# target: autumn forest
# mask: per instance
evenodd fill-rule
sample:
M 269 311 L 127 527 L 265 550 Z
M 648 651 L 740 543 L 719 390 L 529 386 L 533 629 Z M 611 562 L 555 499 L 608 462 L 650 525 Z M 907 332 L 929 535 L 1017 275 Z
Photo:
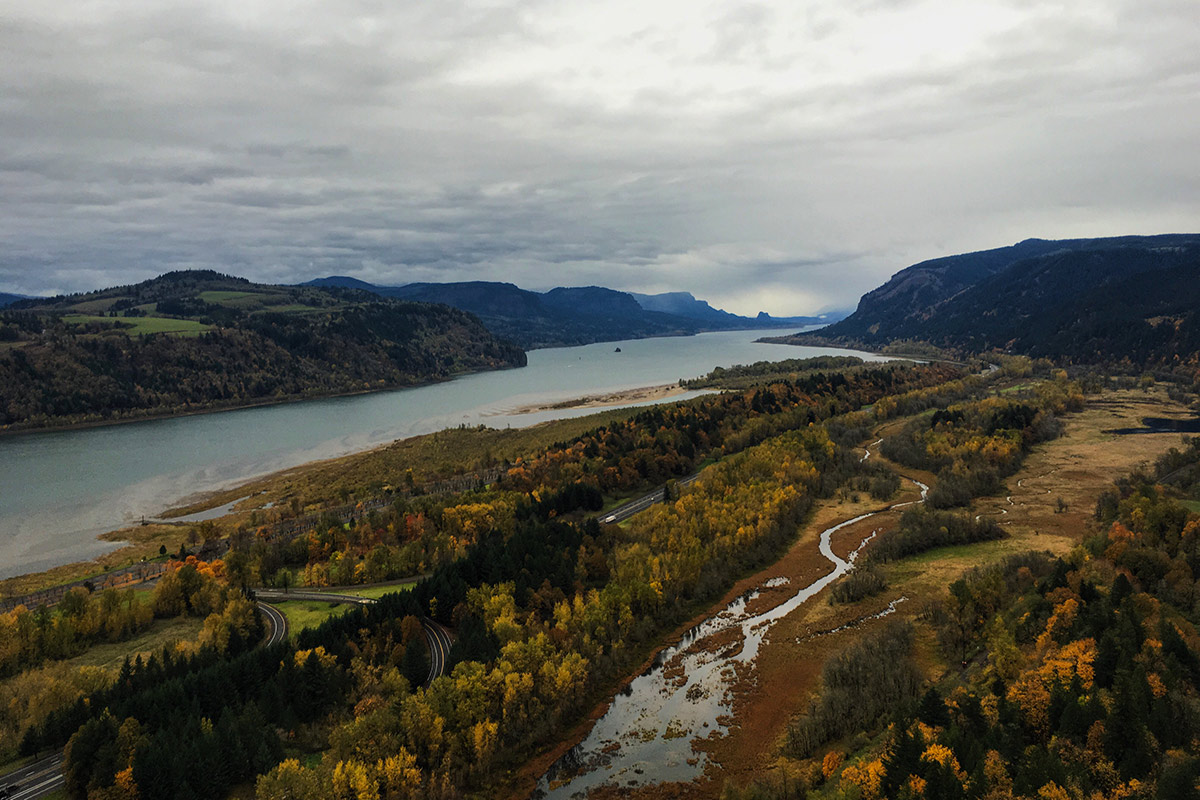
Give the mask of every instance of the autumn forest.
M 1109 458 L 1122 437 L 1088 421 L 1158 404 L 1179 415 L 1195 404 L 1197 386 L 1170 375 L 1123 376 L 993 352 L 974 360 L 870 363 L 847 357 L 794 359 L 715 371 L 691 385 L 711 390 L 698 398 L 584 417 L 553 440 L 538 430 L 502 437 L 487 429 L 457 431 L 460 444 L 428 461 L 398 459 L 389 448 L 345 464 L 350 483 L 289 475 L 272 507 L 178 528 L 160 547 L 161 576 L 151 584 L 102 588 L 82 580 L 42 605 L 10 599 L 0 617 L 0 764 L 60 754 L 68 798 L 382 798 L 542 797 L 538 779 L 601 715 L 609 699 L 650 664 L 661 647 L 733 600 L 758 603 L 789 580 L 763 577 L 819 557 L 815 534 L 870 520 L 873 527 L 829 545 L 848 571 L 801 607 L 798 638 L 770 632 L 760 665 L 728 670 L 734 729 L 690 741 L 705 774 L 693 784 L 637 783 L 639 795 L 739 798 L 1171 798 L 1200 796 L 1200 617 L 1200 440 L 1148 427 L 1148 462 L 1114 461 L 1092 495 L 1073 495 L 1065 482 L 1031 494 L 1028 485 L 1067 468 L 1041 466 L 1060 450 L 1094 445 Z M 740 643 L 701 643 L 717 658 L 736 656 Z M 794 682 L 773 684 L 772 659 L 795 670 Z M 286 610 L 287 630 L 260 613 L 261 602 Z M 648 507 L 625 518 L 623 504 L 644 494 Z M 449 633 L 446 652 L 435 649 L 430 626 Z M 154 638 L 167 629 L 189 631 L 179 639 Z M 443 448 L 437 435 L 412 447 Z M 126 653 L 101 664 L 97 652 Z

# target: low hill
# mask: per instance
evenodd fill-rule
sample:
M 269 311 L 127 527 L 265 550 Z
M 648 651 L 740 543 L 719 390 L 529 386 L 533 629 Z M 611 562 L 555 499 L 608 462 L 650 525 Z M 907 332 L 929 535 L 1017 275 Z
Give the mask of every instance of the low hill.
M 822 321 L 815 317 L 773 318 L 763 313 L 754 318 L 740 316 L 716 309 L 684 292 L 648 295 L 623 292 L 602 287 L 559 287 L 543 293 L 526 290 L 509 283 L 479 281 L 448 283 L 417 283 L 400 286 L 377 286 L 344 275 L 311 280 L 303 286 L 336 286 L 362 289 L 382 296 L 445 304 L 474 313 L 495 334 L 515 342 L 528 349 L 667 335 L 686 335 L 704 331 L 767 328 L 807 324 Z
M 1177 235 L 1058 241 L 1029 240 L 1010 247 L 923 262 L 898 273 L 887 283 L 863 297 L 855 314 L 815 334 L 786 337 L 789 341 L 810 342 L 817 339 L 875 347 L 899 340 L 918 339 L 943 347 L 976 352 L 993 349 L 1093 363 L 1157 363 L 1194 362 L 1200 349 L 1200 235 Z
M 0 308 L 5 308 L 17 302 L 28 299 L 28 297 L 22 295 L 0 292 Z
M 0 427 L 31 427 L 181 412 L 395 387 L 442 379 L 459 373 L 525 365 L 525 354 L 514 345 L 498 340 L 468 313 L 444 306 L 389 299 L 354 289 L 262 285 L 209 271 L 174 272 L 139 284 L 62 297 L 26 300 L 0 314 Z
M 467 311 L 483 318 L 496 316 L 511 317 L 535 316 L 544 312 L 539 296 L 509 283 L 475 281 L 452 284 L 416 283 L 400 287 L 372 287 L 366 290 L 387 296 L 423 302 L 440 303 Z
M 637 318 L 644 316 L 646 312 L 630 294 L 601 287 L 590 286 L 588 287 L 561 287 L 550 290 L 542 295 L 543 301 L 546 305 L 564 312 L 577 313 L 581 311 L 599 316 Z

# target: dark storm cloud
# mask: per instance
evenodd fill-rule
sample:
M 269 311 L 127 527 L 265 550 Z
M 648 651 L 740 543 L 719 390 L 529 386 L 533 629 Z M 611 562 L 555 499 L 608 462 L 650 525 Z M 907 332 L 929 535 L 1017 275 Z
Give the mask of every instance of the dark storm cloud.
M 172 268 L 210 267 L 266 281 L 299 281 L 336 272 L 383 283 L 486 278 L 537 288 L 594 283 L 645 291 L 687 289 L 734 310 L 799 313 L 848 304 L 897 269 L 919 259 L 1023 239 L 1193 229 L 1198 210 L 1200 58 L 1191 34 L 1195 17 L 1191 0 L 1072 0 L 1052 6 L 1020 0 L 959 4 L 941 0 L 820 0 L 796 9 L 766 3 L 281 3 L 253 0 L 226 7 L 196 1 L 153 9 L 134 2 L 33 4 L 0 2 L 0 290 L 40 293 L 133 282 Z

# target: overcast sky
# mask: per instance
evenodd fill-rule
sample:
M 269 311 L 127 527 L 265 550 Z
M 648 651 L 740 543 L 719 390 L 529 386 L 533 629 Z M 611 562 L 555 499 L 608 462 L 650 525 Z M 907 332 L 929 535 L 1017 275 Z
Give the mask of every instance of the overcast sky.
M 403 0 L 145 2 L 141 0 L 0 0 L 0 290 L 42 295 L 133 282 L 173 269 L 204 267 L 269 282 L 296 282 L 336 273 L 384 284 L 475 279 L 510 281 L 527 288 L 596 284 L 637 291 L 687 290 L 731 311 L 799 314 L 848 305 L 902 267 L 925 258 L 1010 244 L 1021 239 L 1200 231 L 1200 4 L 1195 0 L 811 0 L 767 3 L 642 0 L 619 2 Z

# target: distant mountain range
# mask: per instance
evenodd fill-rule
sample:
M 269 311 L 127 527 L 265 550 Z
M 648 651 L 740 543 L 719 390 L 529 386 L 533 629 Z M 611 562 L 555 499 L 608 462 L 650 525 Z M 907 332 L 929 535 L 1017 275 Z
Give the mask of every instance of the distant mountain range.
M 692 334 L 703 331 L 789 327 L 827 322 L 838 316 L 777 318 L 761 313 L 756 317 L 744 317 L 714 308 L 685 291 L 652 295 L 636 294 L 599 287 L 556 288 L 543 293 L 522 289 L 510 283 L 476 281 L 451 283 L 416 283 L 399 286 L 380 286 L 342 275 L 307 281 L 303 286 L 352 288 L 392 298 L 449 305 L 476 315 L 490 331 L 527 349 L 656 336 Z
M 887 283 L 863 296 L 855 313 L 818 332 L 785 337 L 788 341 L 811 343 L 816 340 L 873 347 L 908 338 L 972 352 L 995 349 L 1080 362 L 1196 363 L 1200 355 L 1200 233 L 1050 241 L 1030 238 L 1013 246 L 921 262 L 896 273 Z
M 22 300 L 29 299 L 27 296 L 2 292 L 0 292 L 0 308 L 4 308 Z

